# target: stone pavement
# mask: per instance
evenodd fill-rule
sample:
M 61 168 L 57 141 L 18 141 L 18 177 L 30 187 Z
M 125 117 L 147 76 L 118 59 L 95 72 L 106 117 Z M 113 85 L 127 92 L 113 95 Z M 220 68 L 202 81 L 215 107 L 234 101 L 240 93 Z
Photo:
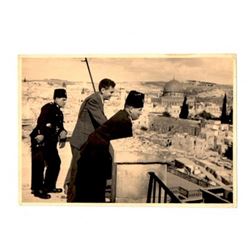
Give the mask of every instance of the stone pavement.
M 32 195 L 30 190 L 31 176 L 31 155 L 29 141 L 25 138 L 21 143 L 21 149 L 20 147 L 21 155 L 19 161 L 19 199 L 20 203 L 60 203 L 58 204 L 66 203 L 66 197 L 64 193 L 55 193 L 57 194 L 52 193 L 50 199 L 41 199 Z M 61 160 L 61 169 L 58 177 L 57 184 L 57 188 L 63 188 L 63 183 L 69 167 L 71 159 L 71 152 L 69 143 L 67 143 L 63 149 L 58 149 Z
M 47 204 L 51 203 L 56 204 L 67 204 L 66 200 L 66 196 L 63 192 L 61 193 L 50 193 L 51 197 L 50 199 L 41 199 L 31 194 L 30 186 L 31 180 L 31 155 L 29 141 L 26 139 L 21 142 L 21 156 L 19 160 L 19 188 L 20 186 L 19 195 L 19 202 L 23 204 Z M 68 141 L 63 149 L 58 149 L 59 154 L 61 159 L 61 167 L 57 182 L 57 188 L 63 188 L 63 184 L 70 164 L 71 158 L 71 150 Z M 110 200 L 110 188 L 106 193 L 107 195 L 106 201 L 109 202 Z M 111 186 L 111 181 L 107 183 Z

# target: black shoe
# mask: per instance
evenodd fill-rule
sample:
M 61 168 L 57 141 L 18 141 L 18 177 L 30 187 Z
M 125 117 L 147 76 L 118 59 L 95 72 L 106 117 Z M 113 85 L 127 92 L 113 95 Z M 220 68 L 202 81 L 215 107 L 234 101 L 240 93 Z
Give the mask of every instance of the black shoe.
M 31 195 L 32 194 L 39 192 L 40 192 L 44 191 L 42 189 L 40 190 L 36 190 L 32 189 L 31 191 Z
M 50 189 L 46 192 L 51 193 L 60 193 L 64 190 L 60 188 L 52 188 L 54 189 Z
M 38 197 L 42 199 L 49 199 L 52 197 L 50 195 L 43 190 L 33 190 L 32 192 L 35 197 Z

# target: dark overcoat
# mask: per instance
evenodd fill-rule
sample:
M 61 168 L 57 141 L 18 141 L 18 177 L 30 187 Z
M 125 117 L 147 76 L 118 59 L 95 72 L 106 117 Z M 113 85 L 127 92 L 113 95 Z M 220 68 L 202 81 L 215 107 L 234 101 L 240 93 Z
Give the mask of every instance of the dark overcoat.
M 106 122 L 97 129 L 89 136 L 87 141 L 81 149 L 81 156 L 78 162 L 77 167 L 77 171 L 76 175 L 75 180 L 71 180 L 71 191 L 75 194 L 70 196 L 75 198 L 67 202 L 105 202 L 105 192 L 106 180 L 110 177 L 112 170 L 112 158 L 109 151 L 109 145 L 111 140 L 128 137 L 132 136 L 132 123 L 127 112 L 124 110 L 120 110 L 112 117 Z

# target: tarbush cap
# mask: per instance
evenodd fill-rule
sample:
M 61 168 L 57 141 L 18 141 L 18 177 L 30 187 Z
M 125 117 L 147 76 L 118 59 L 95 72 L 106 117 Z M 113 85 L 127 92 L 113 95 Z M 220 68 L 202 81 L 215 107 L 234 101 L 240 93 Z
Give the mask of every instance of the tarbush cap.
M 125 104 L 126 105 L 131 106 L 135 108 L 142 108 L 144 105 L 144 97 L 145 95 L 143 93 L 133 90 L 131 91 L 130 91 L 126 99 Z
M 56 89 L 55 88 L 54 93 L 53 99 L 58 98 L 67 98 L 67 94 L 65 89 Z

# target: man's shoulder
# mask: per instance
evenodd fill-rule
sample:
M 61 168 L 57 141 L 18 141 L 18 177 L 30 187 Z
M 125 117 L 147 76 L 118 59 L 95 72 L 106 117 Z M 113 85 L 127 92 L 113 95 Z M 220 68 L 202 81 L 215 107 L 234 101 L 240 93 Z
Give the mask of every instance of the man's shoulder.
M 113 116 L 115 117 L 119 117 L 128 118 L 129 117 L 128 113 L 124 110 L 120 110 Z
M 50 102 L 46 104 L 42 107 L 42 111 L 47 112 L 51 112 L 60 113 L 62 112 L 58 106 L 53 102 Z
M 88 96 L 83 100 L 82 105 L 87 102 L 91 99 L 93 99 L 97 98 L 96 95 L 98 93 L 94 93 Z
M 53 102 L 50 102 L 42 106 L 42 110 L 53 109 L 55 105 L 54 104 Z
M 128 113 L 124 110 L 120 110 L 112 116 L 109 120 L 111 123 L 114 122 L 121 122 L 123 123 L 130 122 L 130 119 Z
M 90 98 L 88 99 L 101 100 L 101 98 L 99 92 L 96 92 L 94 93 L 88 97 Z
M 97 92 L 95 93 L 94 93 L 85 99 L 85 103 L 93 104 L 94 103 L 102 104 L 101 98 L 99 93 Z

